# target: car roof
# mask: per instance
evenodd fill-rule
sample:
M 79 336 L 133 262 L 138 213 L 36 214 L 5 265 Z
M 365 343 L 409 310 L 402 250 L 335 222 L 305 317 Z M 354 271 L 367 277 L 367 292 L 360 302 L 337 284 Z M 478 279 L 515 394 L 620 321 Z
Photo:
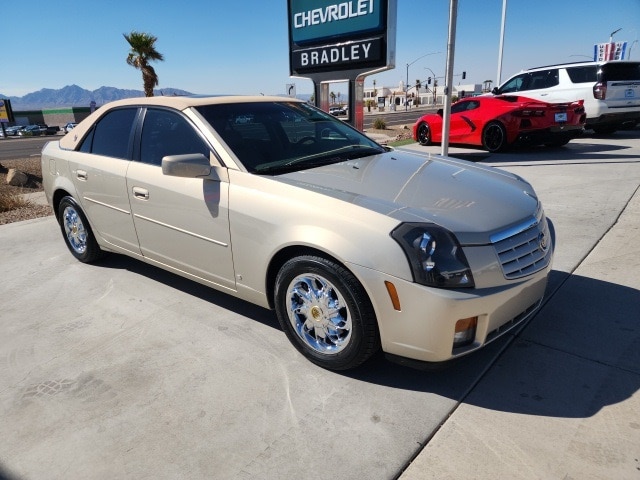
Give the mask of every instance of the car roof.
M 564 63 L 541 66 L 524 69 L 523 72 L 533 71 L 542 69 L 553 68 L 559 68 L 579 66 L 600 66 L 609 64 L 632 63 L 638 64 L 640 62 L 636 61 L 626 60 L 609 60 L 605 61 L 583 61 Z
M 235 103 L 249 103 L 262 102 L 266 103 L 277 102 L 304 102 L 290 97 L 270 96 L 255 96 L 225 95 L 215 96 L 209 95 L 205 96 L 193 95 L 191 96 L 162 96 L 129 98 L 108 103 L 96 110 L 74 127 L 73 131 L 63 137 L 60 141 L 61 148 L 74 150 L 90 128 L 99 118 L 109 111 L 115 108 L 131 106 L 139 107 L 150 106 L 163 106 L 181 110 L 198 106 Z

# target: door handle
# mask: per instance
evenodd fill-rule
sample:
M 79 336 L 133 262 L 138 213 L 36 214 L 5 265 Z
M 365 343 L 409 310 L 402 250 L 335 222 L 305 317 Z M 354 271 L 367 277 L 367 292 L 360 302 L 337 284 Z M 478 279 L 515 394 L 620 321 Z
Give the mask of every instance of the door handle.
M 80 180 L 86 181 L 88 176 L 87 172 L 83 170 L 77 170 L 76 173 L 77 178 Z
M 133 187 L 132 192 L 133 190 L 134 197 L 141 200 L 148 200 L 149 198 L 149 191 L 146 189 L 139 187 Z

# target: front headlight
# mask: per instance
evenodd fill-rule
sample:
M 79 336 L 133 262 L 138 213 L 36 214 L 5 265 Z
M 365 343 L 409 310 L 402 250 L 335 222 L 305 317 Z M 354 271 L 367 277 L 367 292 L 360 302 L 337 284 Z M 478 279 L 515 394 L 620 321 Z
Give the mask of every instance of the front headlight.
M 415 282 L 431 287 L 446 288 L 474 288 L 474 280 L 466 258 L 462 249 L 454 235 L 447 230 L 435 224 L 415 223 L 403 223 L 390 234 L 402 247 L 410 264 Z

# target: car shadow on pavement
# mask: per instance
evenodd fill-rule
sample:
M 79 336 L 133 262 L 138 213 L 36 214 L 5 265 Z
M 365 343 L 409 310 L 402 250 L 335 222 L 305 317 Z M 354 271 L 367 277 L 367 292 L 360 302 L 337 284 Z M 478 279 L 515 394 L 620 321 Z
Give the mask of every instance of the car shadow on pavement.
M 514 333 L 510 333 L 481 350 L 439 369 L 422 371 L 393 364 L 380 357 L 347 375 L 357 380 L 403 389 L 428 392 L 487 409 L 521 414 L 568 418 L 584 418 L 592 416 L 605 407 L 625 401 L 640 389 L 640 320 L 640 290 L 590 278 L 553 271 L 550 283 L 560 286 L 551 289 L 545 304 L 529 322 Z
M 251 319 L 267 326 L 280 330 L 280 327 L 274 312 L 253 304 L 236 298 L 230 295 L 160 268 L 126 256 L 117 254 L 109 254 L 94 265 L 99 267 L 125 270 L 141 275 L 190 295 Z
M 640 292 L 634 288 L 552 270 L 545 304 L 528 323 L 510 332 L 478 351 L 449 363 L 426 366 L 422 369 L 408 367 L 390 361 L 381 353 L 354 370 L 334 373 L 354 380 L 397 389 L 429 393 L 487 409 L 524 414 L 569 418 L 590 416 L 609 405 L 622 402 L 635 394 L 640 389 L 640 324 L 637 313 L 640 309 Z M 280 331 L 275 313 L 161 269 L 124 256 L 112 254 L 97 264 L 104 268 L 123 269 L 151 279 Z M 281 342 L 288 342 L 283 333 Z

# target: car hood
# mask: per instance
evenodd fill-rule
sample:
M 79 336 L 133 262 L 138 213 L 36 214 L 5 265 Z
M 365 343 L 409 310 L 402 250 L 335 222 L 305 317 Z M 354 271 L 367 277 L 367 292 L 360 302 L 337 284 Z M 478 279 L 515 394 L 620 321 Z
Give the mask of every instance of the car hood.
M 462 244 L 489 244 L 492 236 L 510 229 L 536 217 L 538 206 L 538 199 L 531 185 L 516 175 L 497 169 L 451 158 L 432 155 L 421 155 L 397 151 L 276 176 L 275 180 L 341 200 L 396 219 L 400 222 L 428 222 L 435 223 L 454 232 Z

